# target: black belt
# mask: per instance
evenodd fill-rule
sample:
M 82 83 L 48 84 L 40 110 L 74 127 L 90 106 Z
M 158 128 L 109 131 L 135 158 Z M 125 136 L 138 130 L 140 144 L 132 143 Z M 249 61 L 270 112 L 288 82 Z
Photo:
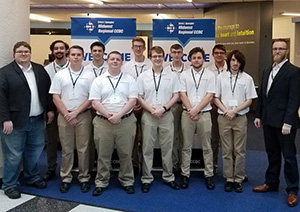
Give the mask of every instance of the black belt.
M 123 119 L 124 119 L 130 116 L 133 112 L 133 110 L 127 114 L 125 114 L 125 115 L 120 118 Z M 97 114 L 98 117 L 105 120 L 107 120 L 109 119 L 105 117 L 105 116 Z
M 201 111 L 197 114 L 204 113 L 210 112 L 210 110 L 209 110 L 207 111 Z M 185 108 L 182 109 L 185 111 L 187 111 L 187 109 Z
M 244 114 L 245 115 L 236 114 L 235 117 L 238 117 L 246 115 Z M 222 115 L 224 118 L 225 116 L 225 114 L 219 114 Z
M 84 113 L 90 110 L 90 108 L 87 108 L 87 109 L 81 112 L 80 114 Z M 70 113 L 74 111 L 68 111 Z

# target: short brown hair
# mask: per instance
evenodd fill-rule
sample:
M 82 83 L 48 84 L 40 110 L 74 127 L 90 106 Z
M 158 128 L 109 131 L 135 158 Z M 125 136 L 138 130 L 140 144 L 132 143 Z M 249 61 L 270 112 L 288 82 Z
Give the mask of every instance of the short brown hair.
M 213 52 L 217 49 L 219 49 L 225 52 L 226 54 L 226 49 L 224 45 L 220 44 L 218 44 L 214 46 L 212 50 L 213 55 L 215 53 Z
M 272 42 L 272 46 L 275 42 L 282 42 L 286 43 L 287 50 L 289 47 L 288 48 L 288 43 L 287 39 L 279 38 L 278 39 L 274 39 Z
M 73 49 L 78 49 L 82 51 L 82 55 L 84 56 L 84 51 L 83 47 L 82 47 L 79 45 L 74 45 L 70 47 L 68 53 L 69 54 L 72 48 Z
M 171 44 L 170 51 L 173 49 L 180 50 L 178 49 L 183 50 L 183 47 L 179 44 L 173 44 L 172 46 Z
M 31 47 L 28 43 L 24 41 L 19 41 L 21 42 L 18 42 L 14 45 L 13 50 L 14 55 L 16 53 L 16 49 L 17 49 L 22 46 L 23 46 L 29 49 L 30 53 L 31 51 Z
M 118 51 L 113 51 L 109 53 L 107 57 L 107 59 L 109 59 L 111 54 L 117 54 L 121 56 L 121 60 L 124 60 L 122 58 L 122 54 Z
M 159 54 L 162 53 L 164 58 L 165 54 L 165 53 L 163 49 L 161 48 L 163 47 L 157 46 L 153 46 L 149 51 L 149 57 L 151 58 L 152 57 L 152 53 L 155 52 Z
M 193 48 L 191 51 L 190 49 L 189 55 L 190 59 L 194 53 L 195 54 L 199 52 L 202 54 L 203 60 L 205 57 L 205 51 L 202 49 L 204 48 L 197 47 Z
M 140 37 L 136 37 L 132 39 L 132 47 L 134 42 L 139 42 L 143 43 L 144 47 L 145 46 L 145 42 L 144 39 L 143 39 Z

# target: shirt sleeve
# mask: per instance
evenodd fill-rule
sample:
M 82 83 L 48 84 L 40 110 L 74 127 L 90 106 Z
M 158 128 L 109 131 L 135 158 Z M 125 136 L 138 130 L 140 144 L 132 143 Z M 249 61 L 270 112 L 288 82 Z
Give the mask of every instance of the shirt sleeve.
M 100 78 L 96 78 L 93 82 L 90 89 L 89 100 L 101 100 L 101 88 L 100 90 L 101 86 L 99 81 L 98 79 Z
M 252 78 L 253 77 L 249 77 L 248 82 L 247 80 L 246 93 L 246 99 L 253 99 L 257 98 L 257 94 L 255 88 L 254 82 Z
M 51 94 L 61 94 L 62 91 L 61 80 L 59 76 L 60 76 L 59 74 L 55 74 L 53 79 L 51 85 L 49 92 Z

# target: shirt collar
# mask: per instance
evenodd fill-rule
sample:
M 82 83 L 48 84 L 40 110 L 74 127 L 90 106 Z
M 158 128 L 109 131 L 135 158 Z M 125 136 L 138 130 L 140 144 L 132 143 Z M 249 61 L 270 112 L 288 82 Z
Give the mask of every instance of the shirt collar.
M 200 74 L 206 69 L 202 66 L 201 70 L 199 72 L 195 71 L 193 67 L 191 67 L 191 68 L 195 75 L 196 74 Z
M 274 68 L 278 70 L 289 60 L 287 59 L 284 60 L 280 63 L 276 65 L 275 62 L 272 67 L 274 70 Z
M 29 66 L 28 69 L 26 69 L 21 65 L 18 63 L 17 63 L 20 68 L 23 72 L 28 72 L 34 69 L 32 69 L 32 65 L 31 62 Z

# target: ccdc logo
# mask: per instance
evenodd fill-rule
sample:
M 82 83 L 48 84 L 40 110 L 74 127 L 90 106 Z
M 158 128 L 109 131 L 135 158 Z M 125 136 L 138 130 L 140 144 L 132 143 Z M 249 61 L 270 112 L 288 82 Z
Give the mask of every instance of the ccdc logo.
M 84 27 L 90 34 L 95 28 L 94 24 L 90 21 L 87 23 L 86 24 Z
M 174 32 L 176 28 L 175 27 L 171 22 L 170 24 L 166 26 L 166 30 L 171 34 Z

